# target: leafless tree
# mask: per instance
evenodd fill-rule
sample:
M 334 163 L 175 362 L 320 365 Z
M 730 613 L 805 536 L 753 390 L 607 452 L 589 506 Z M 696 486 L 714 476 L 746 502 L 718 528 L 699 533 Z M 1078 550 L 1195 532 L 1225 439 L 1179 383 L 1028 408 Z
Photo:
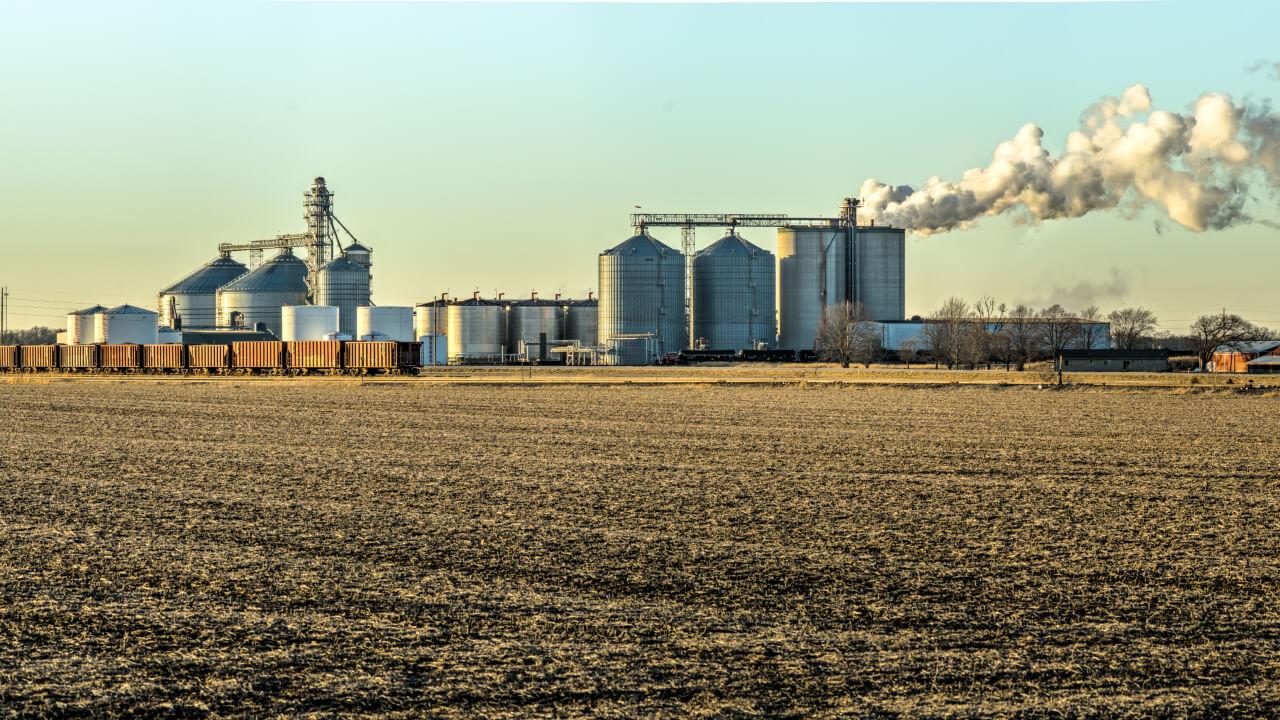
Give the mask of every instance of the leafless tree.
M 1026 305 L 1019 305 L 1012 310 L 1010 316 L 1004 321 L 1004 331 L 1008 348 L 1007 358 L 1015 364 L 1018 371 L 1024 370 L 1027 363 L 1036 358 L 1039 352 L 1039 346 L 1034 319 L 1035 311 Z
M 924 339 L 935 359 L 946 364 L 949 369 L 961 364 L 973 363 L 978 352 L 973 311 L 965 300 L 952 296 L 945 303 L 927 319 L 923 328 Z
M 1196 353 L 1199 359 L 1200 368 L 1204 369 L 1208 361 L 1212 359 L 1213 351 L 1221 345 L 1237 342 L 1259 339 L 1261 330 L 1238 315 L 1228 313 L 1224 310 L 1217 314 L 1200 316 L 1189 328 Z
M 1109 341 L 1107 329 L 1102 324 L 1106 322 L 1099 308 L 1091 305 L 1080 312 L 1078 318 L 1084 322 L 1081 328 L 1080 337 L 1081 343 L 1084 349 L 1100 349 L 1106 347 Z
M 1001 347 L 1004 343 L 1004 322 L 1006 318 L 1007 308 L 1003 303 L 997 303 L 992 296 L 984 296 L 977 301 L 974 306 L 974 314 L 979 324 L 978 329 L 979 333 L 978 337 L 980 348 L 978 361 L 986 364 L 989 370 L 993 359 L 1001 357 Z
M 920 342 L 914 339 L 907 339 L 900 344 L 897 351 L 900 361 L 904 362 L 909 370 L 912 361 L 915 359 L 916 353 L 919 348 Z
M 1114 346 L 1120 349 L 1131 350 L 1140 347 L 1155 328 L 1157 323 L 1157 317 L 1150 309 L 1134 307 L 1115 310 L 1108 315 L 1108 319 L 1111 324 L 1112 341 Z
M 861 303 L 842 303 L 828 308 L 824 314 L 815 342 L 820 358 L 830 362 L 837 362 L 845 369 L 852 363 L 861 363 L 868 367 L 880 353 L 880 333 L 878 325 L 871 320 Z
M 1040 346 L 1051 358 L 1056 360 L 1063 349 L 1080 342 L 1082 338 L 1082 329 L 1081 324 L 1059 305 L 1055 304 L 1036 313 L 1036 323 L 1035 327 Z

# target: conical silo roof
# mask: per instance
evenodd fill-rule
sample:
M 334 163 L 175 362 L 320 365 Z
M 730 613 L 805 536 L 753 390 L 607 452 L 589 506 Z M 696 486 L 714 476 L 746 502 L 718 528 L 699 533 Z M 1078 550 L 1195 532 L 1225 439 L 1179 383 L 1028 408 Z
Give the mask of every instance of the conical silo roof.
M 768 252 L 737 235 L 731 233 L 695 254 L 699 257 L 732 256 L 750 256 L 756 254 Z
M 676 250 L 664 244 L 646 233 L 635 235 L 616 246 L 603 252 L 602 255 L 646 255 L 659 256 L 669 254 L 678 254 Z
M 106 307 L 99 304 L 70 313 L 68 315 L 92 315 L 109 310 Z
M 246 273 L 248 269 L 245 265 L 231 258 L 227 255 L 223 255 L 207 263 L 173 284 L 160 291 L 160 294 L 212 294 L 219 288 Z
M 246 292 L 307 291 L 306 283 L 307 267 L 303 261 L 295 256 L 289 250 L 284 250 L 266 262 L 224 285 L 219 289 L 231 292 Z
M 117 315 L 124 315 L 128 314 L 139 315 L 157 315 L 155 311 L 149 310 L 128 304 L 123 304 L 112 308 L 100 311 L 106 314 Z

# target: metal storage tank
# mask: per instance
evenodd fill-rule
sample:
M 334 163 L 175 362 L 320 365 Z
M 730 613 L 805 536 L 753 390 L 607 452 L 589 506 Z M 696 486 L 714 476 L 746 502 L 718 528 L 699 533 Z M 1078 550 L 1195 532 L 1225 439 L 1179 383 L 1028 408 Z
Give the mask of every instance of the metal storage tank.
M 685 348 L 689 336 L 685 316 L 685 256 L 642 231 L 599 256 L 598 340 L 607 346 L 615 336 L 651 334 L 653 343 L 613 343 L 615 351 L 614 362 L 628 365 L 652 363 L 656 354 L 677 352 Z
M 565 320 L 565 340 L 576 340 L 583 346 L 598 346 L 598 300 L 589 297 L 585 300 L 577 300 L 569 301 L 566 309 Z
M 231 258 L 227 252 L 219 256 L 175 283 L 160 291 L 158 295 L 158 309 L 161 325 L 168 327 L 197 328 L 214 328 L 217 324 L 217 308 L 216 293 L 219 288 L 245 274 L 248 270 L 245 265 Z
M 281 308 L 281 332 L 280 339 L 284 341 L 312 341 L 326 339 L 326 335 L 338 332 L 339 314 L 338 308 L 331 306 L 301 305 L 299 306 L 285 306 Z
M 281 307 L 308 304 L 307 265 L 286 248 L 272 258 L 218 290 L 218 323 L 220 327 L 234 327 L 255 328 L 257 323 L 263 323 L 268 331 L 278 338 L 282 333 Z
M 828 227 L 779 227 L 776 277 L 778 314 L 779 349 L 813 349 L 818 328 L 826 308 L 845 302 L 848 270 L 848 235 L 846 227 L 835 225 Z
M 899 228 L 870 226 L 857 228 L 855 246 L 855 294 L 873 321 L 894 321 L 903 320 L 905 316 L 905 230 Z
M 126 304 L 98 312 L 95 316 L 95 326 L 96 342 L 107 344 L 157 344 L 158 336 L 158 314 L 152 311 Z
M 389 340 L 402 341 L 406 342 L 415 340 L 414 335 L 413 308 L 402 306 L 361 306 L 356 309 L 356 339 Z
M 314 290 L 314 300 L 317 305 L 333 306 L 339 308 L 339 330 L 346 333 L 357 333 L 356 320 L 357 307 L 371 305 L 371 254 L 369 249 L 357 243 L 353 243 L 343 250 L 342 256 L 324 265 L 317 273 Z
M 451 303 L 446 296 L 414 307 L 414 331 L 417 340 L 427 335 L 433 335 L 448 336 L 448 308 Z
M 182 343 L 183 331 L 160 325 L 158 329 L 157 342 L 161 344 L 165 344 Z
M 447 338 L 448 356 L 452 360 L 465 356 L 492 355 L 512 351 L 506 347 L 506 304 L 499 301 L 480 299 L 478 293 L 473 298 L 448 306 L 448 326 L 450 331 Z
M 521 341 L 528 347 L 529 360 L 547 360 L 549 357 L 542 355 L 540 344 L 544 339 L 549 346 L 564 338 L 563 304 L 559 301 L 538 299 L 535 294 L 529 299 L 515 302 L 509 308 L 507 320 L 507 346 L 510 352 L 519 352 Z
M 72 345 L 93 344 L 98 342 L 96 326 L 96 315 L 100 312 L 107 310 L 106 306 L 97 305 L 70 313 L 67 316 L 67 343 Z
M 732 233 L 694 255 L 692 261 L 693 278 L 692 317 L 694 343 L 702 342 L 707 349 L 722 350 L 754 349 L 761 343 L 770 349 L 776 344 L 775 311 L 775 259 L 773 254 Z

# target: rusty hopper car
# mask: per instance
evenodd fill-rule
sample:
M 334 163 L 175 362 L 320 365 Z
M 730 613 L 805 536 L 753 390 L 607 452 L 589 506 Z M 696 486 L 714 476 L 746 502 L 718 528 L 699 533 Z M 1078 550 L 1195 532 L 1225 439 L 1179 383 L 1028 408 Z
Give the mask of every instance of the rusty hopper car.
M 98 367 L 99 349 L 97 345 L 61 345 L 59 349 L 59 367 L 63 369 L 92 369 Z
M 164 344 L 147 344 L 142 346 L 142 367 L 150 369 L 180 371 L 187 367 L 185 346 L 177 343 L 168 343 Z
M 109 369 L 126 370 L 138 369 L 141 365 L 141 346 L 136 344 L 102 344 L 100 348 L 100 367 Z
M 225 344 L 200 344 L 187 346 L 188 362 L 188 367 L 192 369 L 212 370 L 217 369 L 226 369 L 230 367 L 230 357 L 229 346 Z
M 18 346 L 0 346 L 0 368 L 10 369 L 18 367 Z
M 53 369 L 57 368 L 58 345 L 28 345 L 21 347 L 19 354 L 19 365 L 25 369 Z
M 231 343 L 231 367 L 235 369 L 255 370 L 260 369 L 280 370 L 284 368 L 284 342 L 278 341 L 239 341 Z
M 314 369 L 329 369 L 336 370 L 342 368 L 342 341 L 290 341 L 285 343 L 286 347 L 286 362 L 289 369 L 309 370 Z
M 386 341 L 353 341 L 344 343 L 344 364 L 347 369 L 370 372 L 387 372 L 397 370 L 416 370 L 420 362 L 421 343 Z

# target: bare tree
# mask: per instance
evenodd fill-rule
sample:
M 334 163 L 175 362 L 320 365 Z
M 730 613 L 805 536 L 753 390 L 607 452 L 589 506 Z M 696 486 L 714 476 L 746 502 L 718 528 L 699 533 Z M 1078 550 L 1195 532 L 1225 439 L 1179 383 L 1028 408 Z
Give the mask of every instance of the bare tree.
M 1224 310 L 1218 314 L 1201 316 L 1190 327 L 1191 336 L 1201 369 L 1205 368 L 1207 363 L 1212 357 L 1214 350 L 1221 345 L 1250 340 L 1259 338 L 1260 330 L 1238 315 L 1228 313 Z
M 998 304 L 992 296 L 984 296 L 977 301 L 974 306 L 974 314 L 979 323 L 978 332 L 978 337 L 980 348 L 978 362 L 985 363 L 989 370 L 993 359 L 1001 357 L 1000 346 L 1004 344 L 1004 321 L 1006 317 L 1007 308 L 1003 303 Z
M 1145 339 L 1154 331 L 1157 323 L 1157 317 L 1153 312 L 1145 308 L 1134 307 L 1115 310 L 1108 315 L 1108 319 L 1111 324 L 1112 341 L 1114 346 L 1120 349 L 1130 350 L 1140 347 Z
M 837 362 L 845 369 L 852 363 L 861 363 L 868 367 L 880 353 L 880 333 L 878 325 L 871 320 L 861 303 L 844 303 L 827 308 L 818 331 L 815 345 L 821 358 L 830 362 Z
M 1010 317 L 1005 320 L 1004 329 L 1007 339 L 1008 359 L 1014 363 L 1018 371 L 1023 371 L 1027 363 L 1037 356 L 1039 345 L 1035 330 L 1036 326 L 1033 317 L 1036 313 L 1033 309 L 1025 305 L 1019 305 L 1012 310 Z
M 1040 311 L 1036 316 L 1036 333 L 1041 347 L 1055 362 L 1062 350 L 1075 343 L 1079 343 L 1082 338 L 1082 329 L 1081 324 L 1059 305 L 1055 304 Z
M 914 339 L 906 339 L 899 346 L 897 352 L 899 360 L 905 363 L 909 370 L 911 363 L 915 358 L 916 353 L 919 348 L 920 342 Z
M 1109 333 L 1102 323 L 1106 322 L 1099 308 L 1091 305 L 1079 313 L 1079 319 L 1083 321 L 1080 334 L 1081 343 L 1085 349 L 1098 349 L 1105 348 L 1109 343 Z
M 923 330 L 924 338 L 936 361 L 947 363 L 948 370 L 965 362 L 971 362 L 975 354 L 973 312 L 968 303 L 957 297 L 951 297 L 926 320 Z

